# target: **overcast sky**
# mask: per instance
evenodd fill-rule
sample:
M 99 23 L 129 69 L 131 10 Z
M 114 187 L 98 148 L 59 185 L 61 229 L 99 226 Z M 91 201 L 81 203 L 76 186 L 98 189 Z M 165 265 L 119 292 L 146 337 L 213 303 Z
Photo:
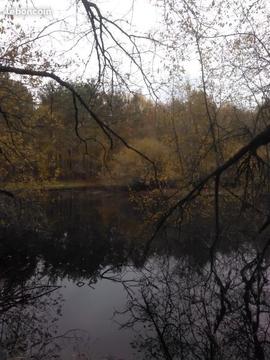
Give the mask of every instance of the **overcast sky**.
M 108 15 L 110 14 L 115 18 L 124 19 L 130 22 L 139 30 L 146 32 L 157 27 L 158 22 L 161 21 L 160 11 L 152 4 L 150 0 L 99 0 L 95 2 L 99 7 L 104 15 Z M 70 14 L 74 13 L 75 5 L 69 6 L 76 1 L 62 0 L 34 0 L 30 1 L 25 0 L 20 3 L 25 3 L 26 5 L 21 7 L 30 9 L 34 7 L 38 9 L 51 9 L 54 18 L 64 17 Z M 33 16 L 29 15 L 25 16 L 16 16 L 19 17 L 24 21 L 34 23 L 42 21 L 42 16 Z M 0 11 L 4 11 L 5 8 L 10 9 L 19 9 L 17 4 L 7 5 L 8 1 L 4 0 L 0 0 Z
M 70 76 L 81 76 L 83 72 L 84 64 L 89 57 L 90 51 L 90 45 L 86 41 L 82 41 L 71 51 L 66 51 L 74 45 L 73 33 L 89 29 L 89 24 L 85 20 L 85 13 L 81 6 L 81 15 L 76 13 L 75 1 L 70 0 L 35 0 L 21 1 L 22 9 L 44 9 L 44 11 L 51 9 L 51 15 L 38 16 L 29 14 L 27 16 L 19 15 L 18 8 L 16 4 L 5 6 L 9 1 L 4 0 L 0 0 L 0 11 L 15 11 L 14 20 L 19 22 L 24 29 L 28 28 L 28 33 L 33 37 L 45 26 L 57 19 L 64 19 L 66 20 L 46 29 L 47 32 L 55 31 L 52 35 L 41 39 L 37 44 L 44 51 L 52 52 L 57 51 L 59 58 L 53 54 L 55 62 L 70 61 L 74 61 L 74 63 L 69 65 L 68 69 Z M 163 23 L 161 10 L 154 6 L 152 0 L 97 0 L 96 3 L 99 7 L 103 15 L 110 17 L 114 20 L 121 19 L 126 22 L 121 25 L 129 32 L 136 32 L 143 34 L 154 33 L 162 28 Z M 160 48 L 157 52 L 158 56 L 153 55 L 151 47 L 153 44 L 145 42 L 141 44 L 145 71 L 152 75 L 160 82 L 168 83 L 167 79 L 167 75 L 162 62 L 162 57 L 165 57 Z M 134 84 L 134 89 L 141 86 L 143 93 L 147 92 L 142 80 L 143 79 L 139 79 L 139 73 L 127 58 L 122 58 L 120 53 L 114 52 L 112 57 L 116 60 L 119 55 L 120 57 L 118 62 L 123 73 L 131 73 L 136 75 L 130 82 Z M 186 74 L 180 76 L 185 76 L 187 80 L 192 81 L 198 77 L 199 71 L 198 64 L 195 60 L 186 64 Z M 96 76 L 93 69 L 98 67 L 94 60 L 88 64 L 88 69 L 84 74 L 85 78 L 90 78 Z M 132 51 L 131 47 L 127 47 L 128 51 Z M 67 34 L 70 30 L 71 34 Z

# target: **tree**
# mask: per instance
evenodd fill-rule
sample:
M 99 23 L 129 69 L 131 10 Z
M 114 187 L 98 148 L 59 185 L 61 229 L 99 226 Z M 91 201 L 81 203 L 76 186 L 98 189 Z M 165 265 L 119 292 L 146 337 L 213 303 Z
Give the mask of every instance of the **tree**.
M 217 1 L 213 2 L 161 1 L 156 2 L 164 8 L 164 19 L 166 23 L 166 33 L 161 35 L 171 45 L 169 54 L 174 61 L 174 69 L 179 72 L 179 65 L 191 56 L 196 56 L 200 69 L 200 85 L 208 126 L 208 130 L 211 137 L 211 152 L 215 158 L 215 169 L 198 181 L 195 187 L 169 209 L 160 220 L 158 227 L 159 229 L 175 210 L 184 206 L 201 193 L 206 186 L 214 182 L 216 225 L 216 240 L 214 246 L 219 237 L 219 196 L 222 179 L 228 171 L 232 171 L 235 177 L 241 176 L 242 180 L 240 199 L 253 203 L 255 197 L 266 189 L 263 185 L 268 166 L 265 155 L 268 151 L 268 146 L 270 138 L 270 130 L 265 116 L 268 112 L 268 81 L 266 73 L 269 65 L 268 41 L 267 37 L 269 22 L 269 18 L 266 4 L 262 1 L 233 2 L 229 0 L 225 2 Z M 244 128 L 246 136 L 241 138 L 246 142 L 224 159 L 224 148 L 228 154 L 225 144 L 230 140 L 230 136 L 224 141 L 223 123 L 221 123 L 225 105 L 230 101 L 240 109 L 244 110 L 244 124 L 238 118 L 239 112 L 234 110 L 231 121 L 234 125 L 239 124 L 239 129 L 234 128 L 234 136 L 242 137 Z M 257 127 L 264 112 L 264 121 L 265 127 Z M 255 180 L 258 192 L 254 193 L 252 184 Z M 211 98 L 217 105 L 216 109 L 211 106 Z M 259 170 L 258 178 L 254 173 Z M 257 185 L 262 179 L 261 186 Z
M 153 174 L 151 164 L 144 163 L 143 159 L 138 158 L 135 153 L 130 153 L 127 148 L 122 148 L 115 156 L 114 162 L 112 165 L 112 175 L 115 177 L 119 177 L 129 184 L 137 183 L 142 185 L 142 187 L 149 185 L 154 182 Z M 177 175 L 175 167 L 175 160 L 170 156 L 170 152 L 168 147 L 155 139 L 146 137 L 133 141 L 137 148 L 141 148 L 141 151 L 154 161 L 159 179 L 164 182 L 168 179 L 175 179 Z
M 83 110 L 86 114 L 89 121 L 93 121 L 99 129 L 99 137 L 106 139 L 105 143 L 96 142 L 101 146 L 105 152 L 112 148 L 116 140 L 152 164 L 153 172 L 156 173 L 155 165 L 153 161 L 138 150 L 129 145 L 125 139 L 114 130 L 108 122 L 99 115 L 93 109 L 92 104 L 88 104 L 85 95 L 81 95 L 79 90 L 76 90 L 71 82 L 64 80 L 56 73 L 73 66 L 62 56 L 63 62 L 53 61 L 58 55 L 56 47 L 47 52 L 41 50 L 39 40 L 49 38 L 52 32 L 58 34 L 61 39 L 62 34 L 53 28 L 61 23 L 65 27 L 65 21 L 60 19 L 43 24 L 41 29 L 31 29 L 32 33 L 26 34 L 21 24 L 17 23 L 13 15 L 7 14 L 2 22 L 1 33 L 8 35 L 1 51 L 1 58 L 0 73 L 5 74 L 15 74 L 27 78 L 32 88 L 40 86 L 43 79 L 53 80 L 69 92 L 72 100 L 73 124 L 77 136 L 82 145 L 87 146 L 88 139 L 83 137 L 79 132 L 79 118 Z M 97 4 L 82 0 L 73 9 L 78 12 L 81 22 L 68 41 L 71 41 L 73 51 L 80 41 L 84 41 L 94 49 L 95 57 L 93 61 L 92 56 L 92 50 L 86 61 L 84 70 L 96 62 L 97 77 L 95 86 L 101 85 L 105 88 L 110 86 L 114 92 L 114 83 L 128 87 L 126 79 L 130 77 L 125 78 L 115 57 L 116 53 L 120 51 L 122 55 L 130 61 L 134 69 L 139 71 L 142 80 L 148 87 L 149 91 L 154 92 L 151 83 L 142 66 L 142 56 L 137 43 L 138 39 L 148 40 L 147 38 L 134 34 L 130 34 L 116 22 L 104 16 L 101 12 Z M 12 44 L 9 35 L 14 28 L 19 35 Z M 127 47 L 133 47 L 132 56 Z M 87 37 L 91 33 L 91 40 Z M 76 36 L 80 36 L 78 42 Z M 122 44 L 124 39 L 126 43 Z
M 2 175 L 2 181 L 9 181 L 17 176 L 17 180 L 24 178 L 24 172 L 27 179 L 27 172 L 35 172 L 33 153 L 32 135 L 31 132 L 34 126 L 33 120 L 34 106 L 32 95 L 28 88 L 20 82 L 10 79 L 7 73 L 0 78 L 0 100 L 1 104 L 0 106 L 1 126 L 0 149 L 2 165 L 1 167 Z

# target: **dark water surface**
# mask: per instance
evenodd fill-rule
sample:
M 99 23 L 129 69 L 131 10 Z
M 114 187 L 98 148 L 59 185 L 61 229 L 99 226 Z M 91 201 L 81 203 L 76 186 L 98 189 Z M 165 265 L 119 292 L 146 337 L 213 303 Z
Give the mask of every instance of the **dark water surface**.
M 5 212 L 0 208 L 3 223 L 11 224 L 1 230 L 0 256 L 0 325 L 0 359 L 60 359 L 64 360 L 125 359 L 265 359 L 269 358 L 269 299 L 268 271 L 269 261 L 268 248 L 269 236 L 267 232 L 257 236 L 256 228 L 258 220 L 251 211 L 240 218 L 234 205 L 224 205 L 222 230 L 214 259 L 211 246 L 215 240 L 212 216 L 206 212 L 207 206 L 193 208 L 191 217 L 182 227 L 174 226 L 168 227 L 161 232 L 153 244 L 147 258 L 143 257 L 143 250 L 150 233 L 145 230 L 142 213 L 130 202 L 128 193 L 118 193 L 68 190 L 28 195 L 25 203 L 5 203 Z
M 129 202 L 127 193 L 91 192 L 93 191 L 54 191 L 33 197 L 29 204 L 34 205 L 30 212 L 30 220 L 37 217 L 30 226 L 22 231 L 14 226 L 6 234 L 2 234 L 1 262 L 3 289 L 7 292 L 2 301 L 11 302 L 11 310 L 14 317 L 12 325 L 3 321 L 2 325 L 7 334 L 2 340 L 2 347 L 10 348 L 11 352 L 23 356 L 24 351 L 16 350 L 21 340 L 23 350 L 27 350 L 29 343 L 44 342 L 47 336 L 52 339 L 37 356 L 47 358 L 59 355 L 63 359 L 132 359 L 133 350 L 130 344 L 132 337 L 131 330 L 120 329 L 113 312 L 121 309 L 125 305 L 127 297 L 120 280 L 125 273 L 125 279 L 134 278 L 135 274 L 132 269 L 134 256 L 131 252 L 133 245 L 127 234 L 136 234 L 140 218 Z M 23 325 L 16 344 L 9 340 L 9 336 L 13 337 L 16 325 L 19 320 Z M 21 320 L 16 312 L 25 311 Z M 32 301 L 31 297 L 39 299 L 40 303 Z M 39 225 L 34 233 L 35 222 Z M 61 334 L 61 339 L 53 340 Z M 36 317 L 31 312 L 37 312 Z M 8 307 L 5 312 L 10 313 Z

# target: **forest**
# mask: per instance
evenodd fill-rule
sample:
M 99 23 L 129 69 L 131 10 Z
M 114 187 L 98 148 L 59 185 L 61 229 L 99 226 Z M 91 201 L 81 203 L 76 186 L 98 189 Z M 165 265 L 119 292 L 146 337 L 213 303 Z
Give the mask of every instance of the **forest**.
M 75 182 L 117 184 L 128 186 L 136 185 L 146 186 L 155 181 L 155 175 L 151 163 L 118 141 L 109 149 L 104 146 L 105 139 L 98 126 L 91 121 L 91 116 L 78 104 L 76 123 L 74 119 L 75 113 L 72 96 L 69 91 L 50 82 L 43 87 L 35 97 L 23 83 L 2 75 L 1 82 L 1 174 L 2 184 L 45 184 L 59 182 Z M 175 187 L 181 183 L 195 184 L 217 166 L 216 150 L 213 146 L 207 111 L 209 110 L 217 125 L 217 145 L 220 158 L 226 160 L 252 139 L 253 125 L 256 119 L 256 132 L 262 130 L 266 120 L 262 104 L 253 110 L 239 107 L 229 102 L 223 104 L 219 108 L 213 99 L 207 99 L 207 109 L 203 92 L 187 84 L 178 97 L 167 101 L 155 103 L 141 94 L 131 94 L 120 92 L 108 93 L 95 86 L 94 80 L 83 83 L 71 84 L 80 95 L 86 99 L 88 105 L 102 117 L 103 121 L 128 142 L 138 149 L 155 163 L 159 180 L 169 187 Z M 231 179 L 227 175 L 226 182 L 233 186 L 237 186 L 237 179 Z M 267 152 L 260 154 L 262 161 L 269 161 Z

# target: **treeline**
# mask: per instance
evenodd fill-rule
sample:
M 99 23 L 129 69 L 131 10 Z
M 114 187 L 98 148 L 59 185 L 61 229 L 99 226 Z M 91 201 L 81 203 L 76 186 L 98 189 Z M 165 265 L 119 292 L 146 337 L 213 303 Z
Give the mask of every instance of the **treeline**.
M 115 139 L 111 149 L 106 136 L 84 108 L 78 103 L 74 107 L 74 101 L 70 91 L 52 83 L 46 84 L 39 93 L 34 93 L 21 82 L 2 76 L 0 80 L 0 160 L 1 182 L 54 181 L 52 180 L 71 181 L 80 180 L 95 181 L 106 177 L 118 182 L 129 184 L 137 181 L 150 182 L 154 175 L 152 164 L 125 147 L 121 142 Z M 181 98 L 175 98 L 169 101 L 155 103 L 139 94 L 129 94 L 121 92 L 106 92 L 97 87 L 93 81 L 82 83 L 72 83 L 73 87 L 85 100 L 91 109 L 108 125 L 128 142 L 154 161 L 160 178 L 165 181 L 178 181 L 186 178 L 195 183 L 206 173 L 241 147 L 263 124 L 263 110 L 258 117 L 258 109 L 254 111 L 242 109 L 229 102 L 220 106 L 212 99 L 206 98 L 203 92 L 187 86 L 183 91 Z M 256 128 L 253 127 L 256 119 Z

